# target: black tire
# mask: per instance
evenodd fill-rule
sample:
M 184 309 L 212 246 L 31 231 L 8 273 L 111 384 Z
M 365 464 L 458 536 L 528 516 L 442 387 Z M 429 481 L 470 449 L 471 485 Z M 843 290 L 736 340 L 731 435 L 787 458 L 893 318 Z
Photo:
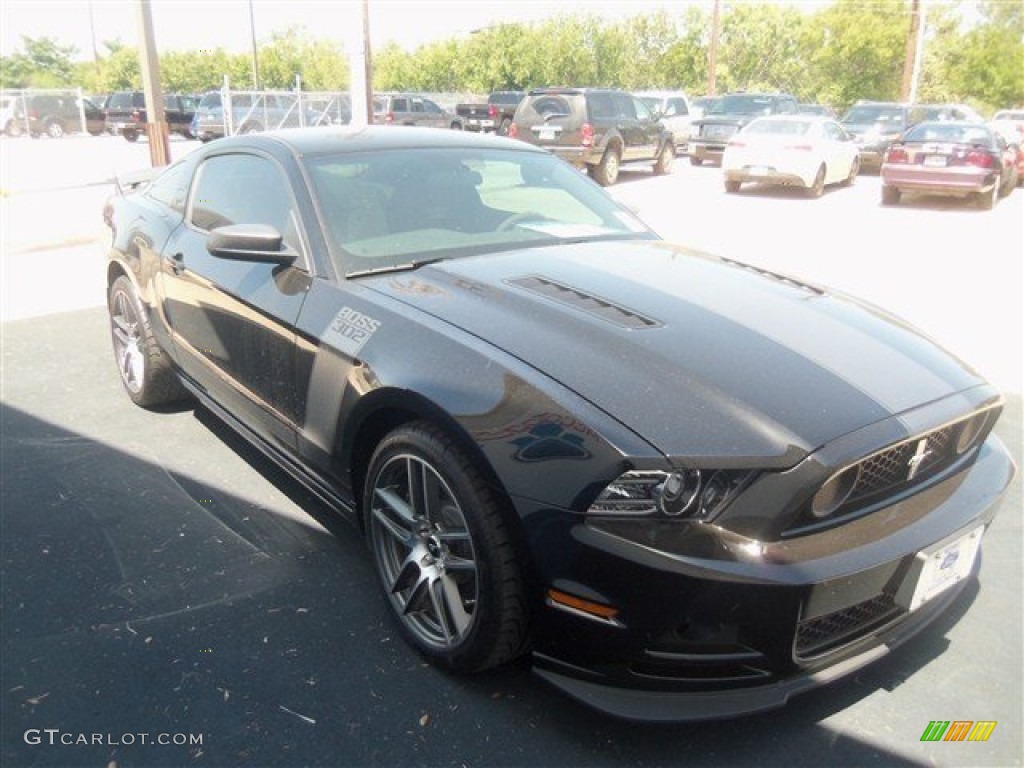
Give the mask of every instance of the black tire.
M 890 206 L 899 204 L 901 197 L 901 193 L 898 188 L 890 186 L 882 186 L 881 199 L 882 205 Z
M 694 155 L 690 155 L 689 161 L 692 166 L 699 167 L 703 165 L 703 159 Z
M 510 118 L 506 117 L 507 118 L 503 118 L 499 125 L 498 130 L 498 135 L 503 136 L 507 136 L 512 122 Z
M 142 407 L 151 407 L 185 399 L 186 393 L 163 350 L 156 343 L 148 317 L 131 281 L 125 276 L 121 276 L 111 285 L 108 295 L 108 306 L 114 352 L 122 383 L 133 402 Z
M 432 663 L 460 672 L 474 672 L 500 665 L 524 652 L 527 635 L 527 613 L 523 581 L 502 500 L 474 463 L 446 433 L 429 423 L 416 422 L 395 429 L 378 444 L 369 466 L 363 499 L 363 515 L 376 570 L 403 637 Z
M 465 129 L 462 123 L 457 121 L 453 121 L 450 126 L 450 130 L 461 130 Z
M 191 132 L 190 130 L 185 130 L 180 133 L 184 138 L 188 140 L 192 140 L 196 138 Z
M 737 180 L 726 179 L 724 182 L 725 191 L 730 194 L 734 194 L 739 192 L 741 187 L 741 182 Z
M 818 170 L 814 180 L 811 186 L 807 188 L 806 193 L 809 198 L 820 198 L 824 192 L 826 173 L 826 169 L 824 165 L 821 165 Z
M 607 147 L 601 159 L 597 165 L 589 166 L 590 172 L 595 181 L 601 186 L 606 187 L 613 185 L 618 180 L 621 159 L 619 151 L 615 145 Z
M 986 193 L 976 193 L 975 199 L 975 203 L 980 210 L 993 210 L 998 199 L 1001 182 L 1001 176 L 996 178 L 992 189 Z
M 139 135 L 138 131 L 133 129 L 126 129 L 122 131 L 123 138 L 127 141 L 133 143 L 137 142 Z
M 665 175 L 670 172 L 675 158 L 675 153 L 674 146 L 670 140 L 664 144 L 660 150 L 653 166 L 653 171 L 655 175 Z
M 65 136 L 65 130 L 63 125 L 58 119 L 52 119 L 47 122 L 45 130 L 47 135 L 51 138 L 61 138 Z
M 854 182 L 860 170 L 860 164 L 859 157 L 855 157 L 852 161 L 849 174 L 841 183 L 844 186 L 851 186 Z

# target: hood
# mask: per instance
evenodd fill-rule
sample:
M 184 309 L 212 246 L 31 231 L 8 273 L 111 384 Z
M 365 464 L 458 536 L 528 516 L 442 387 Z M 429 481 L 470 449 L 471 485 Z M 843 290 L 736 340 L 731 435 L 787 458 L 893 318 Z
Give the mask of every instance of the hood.
M 871 307 L 735 262 L 714 258 L 657 240 L 560 245 L 441 262 L 413 272 L 362 278 L 359 283 L 459 327 L 514 356 L 593 403 L 666 454 L 710 465 L 739 466 L 754 459 L 764 467 L 790 466 L 808 452 L 840 436 L 893 415 L 983 383 L 977 375 L 909 327 Z

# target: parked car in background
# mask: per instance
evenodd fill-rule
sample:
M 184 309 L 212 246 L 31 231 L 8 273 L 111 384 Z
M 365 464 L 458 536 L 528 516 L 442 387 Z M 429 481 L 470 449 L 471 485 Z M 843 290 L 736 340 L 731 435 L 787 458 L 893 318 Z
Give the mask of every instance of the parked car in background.
M 373 100 L 374 122 L 378 124 L 398 126 L 413 126 L 443 128 L 458 130 L 464 129 L 464 121 L 462 117 L 441 107 L 434 101 L 413 93 L 383 93 L 374 95 Z
M 15 119 L 16 111 L 16 102 L 20 98 L 17 94 L 0 93 L 0 130 L 6 135 L 17 135 L 12 121 Z
M 495 91 L 490 94 L 485 102 L 469 102 L 457 104 L 454 112 L 463 119 L 464 129 L 472 131 L 495 132 L 499 135 L 507 135 L 510 126 L 516 109 L 526 94 L 522 91 Z
M 912 124 L 928 121 L 958 121 L 980 123 L 986 120 L 974 108 L 963 104 L 915 104 L 911 109 L 911 120 Z
M 1007 123 L 1013 125 L 1022 136 L 1024 136 L 1024 109 L 1016 110 L 999 110 L 993 115 L 992 122 L 999 123 Z
M 112 134 L 121 135 L 128 141 L 135 142 L 141 134 L 145 133 L 148 120 L 144 91 L 120 91 L 110 95 L 105 106 L 107 130 Z M 192 125 L 199 99 L 193 96 L 169 93 L 164 95 L 165 118 L 170 133 L 176 133 L 188 138 L 193 138 Z
M 233 137 L 191 152 L 146 186 L 108 201 L 109 258 L 104 268 L 113 356 L 127 398 L 152 408 L 191 396 L 302 483 L 354 526 L 329 528 L 363 537 L 389 626 L 365 629 L 383 639 L 397 631 L 413 650 L 395 665 L 415 666 L 421 658 L 454 673 L 481 672 L 530 652 L 536 674 L 577 699 L 619 717 L 653 721 L 722 718 L 782 707 L 792 696 L 854 673 L 929 626 L 996 603 L 956 599 L 975 586 L 984 539 L 1014 476 L 1014 462 L 994 431 L 1005 399 L 969 366 L 878 308 L 785 275 L 662 241 L 624 206 L 548 152 L 507 139 L 464 132 L 370 126 L 361 130 L 313 129 Z M 358 657 L 367 639 L 337 630 L 316 644 L 323 659 Z M 132 428 L 137 443 L 163 440 L 160 410 Z M 144 553 L 153 570 L 170 566 L 160 547 Z M 253 507 L 253 527 L 271 524 L 272 512 Z M 948 623 L 931 634 L 939 649 Z M 314 577 L 307 588 L 337 588 Z
M 989 127 L 1002 137 L 1009 147 L 1016 154 L 1017 182 L 1018 186 L 1024 185 L 1024 112 L 1018 113 L 1021 119 L 1013 119 L 1013 113 L 1005 112 L 996 113 L 995 118 L 987 123 Z
M 900 140 L 893 143 L 887 151 L 881 168 L 882 184 L 882 204 L 896 205 L 904 194 L 914 192 L 970 198 L 982 209 L 991 209 L 999 198 L 1009 194 L 1017 182 L 1017 156 L 998 133 L 981 123 L 943 121 L 920 123 L 907 131 Z
M 863 102 L 853 106 L 844 114 L 840 121 L 845 130 L 853 136 L 859 149 L 862 168 L 881 166 L 886 149 L 914 124 L 911 105 L 888 102 Z
M 686 152 L 690 136 L 692 117 L 687 96 L 683 91 L 640 91 L 633 95 L 646 105 L 654 115 L 671 131 L 677 152 Z
M 744 182 L 803 187 L 810 197 L 820 197 L 826 185 L 835 183 L 852 184 L 859 170 L 859 152 L 851 138 L 834 119 L 804 115 L 759 117 L 747 125 L 729 141 L 722 158 L 725 190 L 730 193 L 738 192 Z
M 797 108 L 797 114 L 826 117 L 835 120 L 837 117 L 835 110 L 828 106 L 815 103 L 798 103 Z
M 105 119 L 101 110 L 90 100 L 84 97 L 80 99 L 73 93 L 54 94 L 48 93 L 24 94 L 15 100 L 13 112 L 5 126 L 5 131 L 14 136 L 23 135 L 27 130 L 34 139 L 44 135 L 54 138 L 59 138 L 69 133 L 83 132 L 83 116 L 85 121 L 84 130 L 92 135 L 101 135 L 105 130 Z
M 673 134 L 655 117 L 644 103 L 630 94 L 620 90 L 592 88 L 543 88 L 532 90 L 517 108 L 509 136 L 543 147 L 580 169 L 584 169 L 602 186 L 614 185 L 623 163 L 652 162 L 655 175 L 668 173 L 676 156 Z
M 724 153 L 727 143 L 739 130 L 757 117 L 778 114 L 796 114 L 797 102 L 792 95 L 781 93 L 751 93 L 739 92 L 721 96 L 700 119 L 693 121 L 694 130 L 691 136 L 689 147 L 690 163 L 698 167 L 706 161 L 719 161 Z
M 704 116 L 708 111 L 714 107 L 720 97 L 705 96 L 692 99 L 689 103 L 691 117 L 694 121 Z
M 200 141 L 205 142 L 231 134 L 244 134 L 284 128 L 327 125 L 332 123 L 331 113 L 316 107 L 316 102 L 300 105 L 299 99 L 291 92 L 235 92 L 230 94 L 230 110 L 225 111 L 223 101 L 224 97 L 221 92 L 209 92 L 202 96 L 196 108 L 190 131 Z

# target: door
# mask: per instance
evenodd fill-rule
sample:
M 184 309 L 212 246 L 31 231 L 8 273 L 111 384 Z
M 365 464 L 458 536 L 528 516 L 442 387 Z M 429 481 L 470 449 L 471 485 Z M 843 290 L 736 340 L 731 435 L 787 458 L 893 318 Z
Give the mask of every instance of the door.
M 202 162 L 193 181 L 185 223 L 175 231 L 163 250 L 162 279 L 163 305 L 176 360 L 186 375 L 207 392 L 210 397 L 267 440 L 294 449 L 297 428 L 304 416 L 304 394 L 297 391 L 295 368 L 295 323 L 310 284 L 308 253 L 288 179 L 276 161 L 260 154 L 230 153 L 210 156 Z M 208 252 L 206 243 L 209 230 L 233 224 L 262 224 L 274 227 L 300 256 L 292 266 L 217 258 Z

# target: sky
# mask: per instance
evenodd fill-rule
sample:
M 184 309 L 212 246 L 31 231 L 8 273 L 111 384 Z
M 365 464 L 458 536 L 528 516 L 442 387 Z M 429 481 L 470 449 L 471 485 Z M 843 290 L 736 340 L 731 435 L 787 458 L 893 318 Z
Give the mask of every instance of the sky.
M 392 41 L 410 50 L 429 41 L 470 35 L 475 30 L 499 23 L 536 21 L 558 14 L 592 13 L 614 19 L 666 9 L 675 14 L 695 3 L 710 6 L 710 0 L 518 0 L 503 2 L 488 0 L 370 0 L 371 47 L 378 48 Z M 115 39 L 134 47 L 138 38 L 138 0 L 0 0 L 0 53 L 8 56 L 20 49 L 21 36 L 54 38 L 62 45 L 76 46 L 78 60 L 90 60 L 93 52 L 93 29 L 100 56 L 105 53 L 102 42 Z M 234 53 L 250 50 L 249 3 L 245 0 L 150 0 L 158 50 L 162 52 L 222 47 Z M 313 35 L 351 45 L 360 26 L 360 2 L 352 0 L 252 0 L 257 41 L 269 40 L 273 32 L 296 26 L 303 26 Z

